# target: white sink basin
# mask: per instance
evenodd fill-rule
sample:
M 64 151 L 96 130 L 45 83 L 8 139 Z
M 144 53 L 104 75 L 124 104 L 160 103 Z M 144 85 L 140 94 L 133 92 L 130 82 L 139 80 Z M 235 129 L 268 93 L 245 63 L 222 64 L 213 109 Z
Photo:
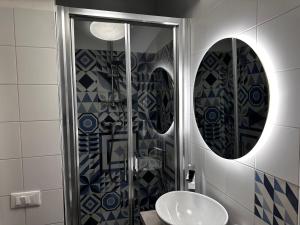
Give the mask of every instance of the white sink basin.
M 157 201 L 155 206 L 158 216 L 166 223 L 172 225 L 226 225 L 228 221 L 228 214 L 225 208 L 219 203 L 213 199 L 204 195 L 196 193 L 184 191 L 172 191 L 174 192 L 169 192 L 161 196 Z

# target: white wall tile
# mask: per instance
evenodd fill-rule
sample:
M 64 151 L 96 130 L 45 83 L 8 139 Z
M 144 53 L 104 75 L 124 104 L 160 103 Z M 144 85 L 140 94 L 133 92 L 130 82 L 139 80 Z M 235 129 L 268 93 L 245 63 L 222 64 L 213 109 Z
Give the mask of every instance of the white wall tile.
M 299 177 L 298 175 L 299 159 L 299 130 L 294 128 L 284 127 L 273 125 L 271 131 L 271 133 L 268 139 L 259 151 L 257 151 L 255 155 L 256 159 L 256 168 L 272 175 L 288 181 L 297 185 Z
M 191 55 L 191 71 L 190 69 L 191 74 L 190 77 L 191 93 L 193 93 L 194 85 L 198 69 L 203 58 L 207 51 L 203 50 L 203 51 Z
M 0 218 L 0 225 L 25 225 L 35 224 L 40 225 L 53 224 L 60 225 L 63 221 L 63 202 L 62 189 L 51 191 L 42 192 L 43 203 L 41 207 L 27 209 L 27 218 L 25 218 L 25 209 L 10 209 L 10 197 L 4 195 L 25 190 L 62 188 L 62 174 L 61 155 L 39 158 L 24 158 L 22 166 L 22 159 L 8 159 L 21 157 L 21 137 L 23 142 L 24 157 L 56 154 L 60 154 L 59 121 L 39 122 L 22 122 L 22 137 L 20 133 L 20 122 L 6 122 L 20 120 L 19 110 L 22 112 L 22 120 L 30 121 L 35 120 L 54 120 L 59 119 L 58 85 L 36 85 L 40 84 L 57 84 L 57 74 L 55 28 L 54 11 L 41 11 L 29 9 L 0 8 L 0 103 L 1 107 L 0 116 L 0 137 L 0 197 Z M 34 1 L 19 2 L 15 3 L 11 1 L 0 1 L 0 7 L 6 5 L 10 7 L 21 6 L 31 7 L 37 5 Z M 54 2 L 50 0 L 39 5 L 51 5 L 53 10 Z M 23 47 L 18 47 L 16 57 L 15 45 Z M 17 86 L 17 82 L 24 85 Z M 19 105 L 19 93 L 21 97 Z M 24 165 L 24 171 L 21 170 Z
M 0 224 L 3 225 L 25 225 L 25 209 L 11 209 L 10 206 L 10 197 L 8 196 L 4 196 L 6 197 L 0 197 L 0 219 L 1 217 Z
M 59 118 L 59 114 L 58 91 L 58 87 L 55 85 L 19 85 L 20 99 L 20 111 L 21 115 L 20 116 L 22 121 L 43 120 L 55 120 Z
M 271 0 L 273 1 L 265 0 L 258 0 L 258 23 L 261 23 L 272 18 L 284 13 L 293 8 L 299 5 L 300 5 L 300 1 L 298 0 Z
M 256 41 L 257 37 L 257 27 L 253 27 L 255 28 L 252 28 L 248 30 L 237 35 L 236 38 L 237 38 L 243 41 L 249 45 L 255 48 L 256 46 L 257 40 Z M 253 49 L 255 50 L 257 49 Z
M 18 8 L 31 9 L 40 10 L 55 11 L 55 1 L 53 0 L 42 0 L 44 1 L 30 0 L 21 1 L 17 0 L 1 0 L 0 3 L 0 7 L 13 8 Z
M 213 185 L 217 187 L 226 194 L 249 210 L 253 212 L 254 192 L 254 169 L 250 167 L 234 161 L 221 158 L 211 151 L 205 150 L 205 177 L 208 183 Z
M 207 21 L 205 17 L 203 15 L 200 19 L 196 20 L 197 19 L 192 19 L 191 24 L 191 53 L 194 54 L 198 54 L 206 49 L 207 49 L 212 45 L 214 41 L 209 41 L 209 39 L 207 33 L 209 28 L 207 27 L 210 25 L 206 24 L 206 20 Z
M 23 189 L 22 167 L 22 163 L 21 159 L 13 159 L 9 160 L 0 160 L 0 196 L 8 195 L 12 192 L 16 192 L 24 190 Z
M 25 158 L 23 159 L 24 179 L 24 188 L 27 190 L 32 190 L 37 189 L 46 190 L 60 188 L 62 187 L 62 159 L 60 155 L 56 156 L 47 156 L 41 157 Z
M 207 14 L 211 13 L 211 11 L 212 11 L 219 5 L 222 0 L 201 0 L 203 1 L 199 1 L 198 4 L 193 5 L 193 8 L 191 12 L 192 14 L 188 17 L 191 18 L 191 16 L 194 20 L 198 21 L 204 16 Z
M 18 92 L 17 87 L 16 85 L 0 85 L 0 105 L 2 106 L 0 112 L 0 121 L 18 121 L 19 119 L 18 97 Z
M 296 127 L 300 127 L 300 116 L 299 118 L 300 110 L 300 98 L 298 97 L 300 93 L 299 87 L 300 79 L 300 69 L 295 70 L 279 72 L 276 73 L 276 77 L 278 84 L 278 90 L 275 90 L 278 94 L 276 101 L 278 105 L 278 110 L 277 115 L 275 119 L 275 123 L 286 126 Z
M 0 31 L 1 29 L 0 38 L 0 45 L 13 45 L 15 44 L 14 33 L 14 24 L 13 9 L 9 8 L 0 8 Z
M 193 80 L 202 52 L 218 40 L 225 37 L 234 36 L 253 46 L 257 45 L 256 49 L 265 53 L 271 63 L 265 67 L 270 67 L 277 71 L 290 70 L 271 74 L 270 79 L 277 80 L 279 90 L 271 90 L 271 94 L 277 92 L 276 101 L 280 107 L 270 134 L 261 147 L 251 156 L 232 161 L 222 159 L 209 151 L 205 150 L 205 173 L 202 179 L 207 181 L 204 190 L 208 190 L 208 194 L 216 197 L 225 207 L 229 211 L 230 224 L 254 224 L 261 225 L 266 224 L 253 215 L 254 179 L 254 167 L 293 183 L 299 184 L 299 129 L 294 127 L 300 127 L 300 100 L 299 96 L 300 70 L 294 68 L 300 68 L 300 49 L 299 45 L 300 31 L 297 27 L 300 20 L 300 8 L 289 11 L 300 4 L 300 0 L 290 0 L 284 1 L 276 0 L 272 1 L 264 0 L 258 0 L 258 24 L 282 14 L 280 16 L 256 27 L 252 27 L 256 24 L 255 1 L 240 1 L 232 5 L 234 1 L 221 1 L 210 3 L 205 0 L 199 4 L 201 8 L 194 10 L 194 16 L 192 20 L 192 61 L 191 90 L 193 86 Z M 194 146 L 200 146 L 206 148 L 202 138 L 197 132 L 196 121 L 191 117 L 191 130 L 194 152 L 199 150 Z M 263 63 L 269 63 L 262 57 Z M 212 184 L 215 190 L 211 190 Z M 196 156 L 197 152 L 192 155 Z
M 17 46 L 23 46 L 46 47 L 56 47 L 55 40 L 55 29 L 54 16 L 54 12 L 36 10 L 24 9 L 15 9 L 15 24 L 16 42 Z
M 222 158 L 218 156 L 210 150 L 206 150 L 205 153 L 205 170 L 204 168 L 205 176 L 207 182 L 217 187 L 222 191 L 225 192 L 226 190 L 226 185 L 227 167 L 228 163 L 226 159 L 222 159 Z
M 258 27 L 258 47 L 263 49 L 269 57 L 275 70 L 283 70 L 293 68 L 300 68 L 300 47 L 299 43 L 300 35 L 300 30 L 295 28 L 299 26 L 298 22 L 300 19 L 300 7 L 284 15 L 270 21 L 269 21 Z
M 45 191 L 42 192 L 42 204 L 40 207 L 28 208 L 26 210 L 26 225 L 38 225 L 53 224 L 58 223 L 64 221 L 63 197 L 63 192 L 61 188 L 57 190 Z
M 207 151 L 203 149 L 193 143 L 191 143 L 190 147 L 192 151 L 192 155 L 191 160 L 192 165 L 194 165 L 196 171 L 195 175 L 196 187 L 196 191 L 200 193 L 202 193 L 203 189 L 204 168 L 205 162 L 205 151 Z
M 16 122 L 10 122 L 8 123 L 0 123 L 0 159 L 18 158 L 21 157 L 21 149 L 20 128 L 20 124 Z
M 212 8 L 206 10 L 207 12 L 202 14 L 200 17 L 193 21 L 192 26 L 192 53 L 196 53 L 200 50 L 207 49 L 213 44 L 220 39 L 234 36 L 256 25 L 256 8 L 257 6 L 256 1 L 249 1 L 229 0 L 226 1 L 220 1 Z
M 59 121 L 42 121 L 40 122 L 25 122 L 21 123 L 21 128 L 22 150 L 23 156 L 26 157 L 38 156 L 49 155 L 61 154 L 60 143 L 60 126 Z
M 57 84 L 57 76 L 58 78 L 57 72 L 56 53 L 56 49 L 44 48 L 21 47 L 17 47 L 18 76 L 18 80 L 19 84 Z
M 16 60 L 15 47 L 7 46 L 0 46 L 0 84 L 16 84 L 17 82 L 17 75 Z M 1 10 L 0 12 L 1 14 Z
M 235 159 L 235 161 L 241 163 L 250 167 L 255 168 L 255 157 L 254 155 L 250 155 L 248 154 L 241 158 Z
M 216 188 L 211 185 L 207 184 L 206 191 L 205 195 L 206 194 L 220 202 L 226 209 L 228 213 L 229 217 L 229 221 L 228 224 L 233 225 L 239 224 L 240 225 L 253 225 L 254 223 L 254 215 L 253 213 L 242 206 Z
M 190 117 L 190 119 L 192 123 L 190 127 L 191 131 L 191 141 L 199 147 L 205 149 L 210 150 L 209 146 L 206 143 L 201 135 L 200 131 L 197 125 L 194 112 L 192 110 Z
M 227 161 L 228 164 L 226 170 L 227 168 L 226 181 L 226 194 L 236 201 L 238 202 L 245 207 L 250 211 L 254 210 L 253 206 L 254 200 L 254 168 L 235 162 L 228 160 L 230 161 Z

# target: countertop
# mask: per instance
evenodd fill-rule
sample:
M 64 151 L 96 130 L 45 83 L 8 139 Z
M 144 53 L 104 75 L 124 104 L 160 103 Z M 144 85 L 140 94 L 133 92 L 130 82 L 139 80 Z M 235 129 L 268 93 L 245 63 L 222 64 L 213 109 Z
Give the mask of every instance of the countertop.
M 143 225 L 166 225 L 165 223 L 161 221 L 157 214 L 155 210 L 150 210 L 152 211 L 147 211 L 141 212 L 141 214 Z

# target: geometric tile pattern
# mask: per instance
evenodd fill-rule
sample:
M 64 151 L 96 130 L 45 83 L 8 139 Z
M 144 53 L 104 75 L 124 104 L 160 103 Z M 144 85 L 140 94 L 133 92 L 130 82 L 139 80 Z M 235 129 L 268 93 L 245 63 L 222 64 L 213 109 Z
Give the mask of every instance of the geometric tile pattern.
M 255 171 L 255 201 L 254 212 L 256 216 L 268 224 L 273 225 L 298 225 L 298 203 L 299 199 L 298 186 L 295 185 L 283 180 L 259 171 Z
M 169 129 L 172 124 L 174 120 L 173 116 L 174 112 L 174 86 L 173 81 L 170 75 L 167 71 L 162 68 L 158 68 L 153 71 L 150 79 L 150 83 L 154 83 L 153 88 L 149 93 L 154 100 L 155 104 L 155 108 L 151 107 L 151 111 L 149 114 L 150 120 L 155 130 L 161 133 L 165 133 Z
M 92 133 L 97 129 L 98 125 L 98 121 L 97 117 L 96 117 L 91 113 L 87 113 L 85 114 L 81 114 L 81 115 L 78 119 L 79 129 L 83 132 L 87 134 L 90 133 Z
M 234 143 L 234 130 L 231 128 L 234 127 L 234 105 L 232 97 L 234 94 L 231 53 L 226 53 L 216 52 L 210 51 L 209 54 L 206 54 L 199 67 L 197 73 L 194 90 L 194 108 L 196 121 L 201 134 L 208 145 L 216 154 L 221 155 L 226 158 L 229 158 L 233 151 Z
M 76 49 L 76 82 L 78 119 L 80 191 L 81 225 L 128 225 L 128 184 L 125 178 L 125 157 L 127 150 L 127 116 L 126 97 L 125 56 L 124 52 L 98 50 Z M 154 82 L 149 81 L 155 64 L 162 60 L 172 62 L 172 42 L 156 53 L 133 53 L 131 57 L 132 65 L 132 106 L 135 154 L 139 157 L 145 157 L 143 168 L 137 175 L 135 179 L 135 191 L 136 195 L 134 224 L 139 225 L 140 210 L 154 209 L 156 199 L 164 193 L 175 189 L 174 138 L 173 131 L 161 136 L 154 131 L 148 115 L 156 106 Z M 118 75 L 115 79 L 120 90 L 112 92 L 111 78 L 112 71 Z M 153 147 L 158 147 L 166 150 L 165 154 L 149 155 L 149 150 Z M 114 137 L 112 138 L 110 129 L 104 124 L 118 123 Z M 149 156 L 154 157 L 158 165 L 150 167 L 145 165 L 152 165 L 153 159 Z M 111 151 L 111 168 L 107 167 Z M 108 102 L 113 98 L 117 101 L 113 105 Z M 111 177 L 115 180 L 112 183 Z
M 255 145 L 260 137 L 265 125 L 269 106 L 269 89 L 266 74 L 263 66 L 256 53 L 249 46 L 242 42 L 240 46 L 237 50 L 238 65 L 237 69 L 238 77 L 238 91 L 239 95 L 243 95 L 239 99 L 238 111 L 239 115 L 239 131 L 238 135 L 240 139 L 239 144 L 240 142 L 239 151 L 241 156 L 249 152 Z
M 111 211 L 117 209 L 115 208 L 119 207 L 120 203 L 120 196 L 115 192 L 110 192 L 105 194 L 104 194 L 102 198 L 102 204 L 103 208 L 107 211 Z

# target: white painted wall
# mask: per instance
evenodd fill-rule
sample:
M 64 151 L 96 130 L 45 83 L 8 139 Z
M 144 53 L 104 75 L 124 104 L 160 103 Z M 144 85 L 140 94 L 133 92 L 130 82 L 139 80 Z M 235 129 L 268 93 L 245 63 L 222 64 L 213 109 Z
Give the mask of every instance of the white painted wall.
M 34 225 L 63 224 L 63 200 L 61 142 L 59 103 L 59 97 L 58 88 L 59 84 L 57 66 L 56 52 L 54 1 L 0 1 L 0 103 L 1 107 L 0 114 L 0 225 Z M 31 190 L 42 190 L 42 206 L 28 209 L 10 209 L 10 192 L 28 191 Z
M 260 144 L 253 152 L 239 160 L 224 160 L 213 153 L 204 142 L 198 130 L 194 117 L 193 106 L 190 110 L 191 124 L 191 147 L 193 163 L 197 166 L 197 191 L 206 193 L 220 201 L 229 210 L 230 224 L 240 224 L 244 225 L 263 224 L 263 222 L 257 220 L 254 215 L 254 169 L 260 170 L 299 186 L 299 151 L 300 105 L 300 30 L 299 26 L 300 16 L 300 1 L 296 0 L 283 1 L 279 0 L 202 0 L 197 6 L 188 12 L 192 18 L 192 42 L 191 79 L 190 88 L 185 89 L 192 95 L 194 82 L 197 69 L 207 49 L 218 40 L 228 37 L 238 37 L 252 46 L 257 53 L 268 72 L 267 76 L 272 84 L 270 92 L 275 104 L 271 106 L 271 114 L 268 123 L 268 130 L 264 134 Z

